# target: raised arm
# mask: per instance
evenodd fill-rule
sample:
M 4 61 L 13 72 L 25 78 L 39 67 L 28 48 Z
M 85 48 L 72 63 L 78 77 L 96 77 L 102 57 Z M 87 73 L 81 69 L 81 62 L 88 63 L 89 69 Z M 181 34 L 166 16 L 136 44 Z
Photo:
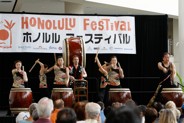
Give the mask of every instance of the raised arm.
M 95 60 L 99 68 L 99 71 L 106 76 L 108 75 L 108 73 L 105 69 L 104 67 L 106 66 L 102 66 L 98 58 L 99 57 L 95 57 Z
M 34 62 L 37 63 L 40 65 L 40 74 L 43 75 L 44 73 L 45 67 L 44 69 L 44 64 L 43 63 L 39 61 L 39 59 Z
M 50 67 L 46 72 L 47 73 L 53 70 L 54 70 L 54 66 Z

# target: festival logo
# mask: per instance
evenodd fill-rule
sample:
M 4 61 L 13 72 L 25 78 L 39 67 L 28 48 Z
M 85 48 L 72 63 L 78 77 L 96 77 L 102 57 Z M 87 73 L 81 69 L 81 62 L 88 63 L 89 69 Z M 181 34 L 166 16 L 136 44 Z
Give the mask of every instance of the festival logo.
M 1 20 L 0 27 L 0 48 L 12 48 L 12 29 L 15 24 L 12 20 L 10 22 L 6 20 L 2 21 Z
M 62 50 L 62 47 L 58 47 L 58 50 Z

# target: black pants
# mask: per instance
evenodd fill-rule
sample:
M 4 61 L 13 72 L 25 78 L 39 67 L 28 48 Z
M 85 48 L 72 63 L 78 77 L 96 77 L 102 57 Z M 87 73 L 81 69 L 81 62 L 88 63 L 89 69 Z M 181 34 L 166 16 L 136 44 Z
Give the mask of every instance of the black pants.
M 51 97 L 50 92 L 48 88 L 39 88 L 39 100 L 44 97 L 46 97 L 50 98 Z
M 65 85 L 63 85 L 55 84 L 54 83 L 53 88 L 69 88 Z
M 98 96 L 98 100 L 103 102 L 104 101 L 105 91 L 106 91 L 105 88 L 100 88 L 99 91 Z

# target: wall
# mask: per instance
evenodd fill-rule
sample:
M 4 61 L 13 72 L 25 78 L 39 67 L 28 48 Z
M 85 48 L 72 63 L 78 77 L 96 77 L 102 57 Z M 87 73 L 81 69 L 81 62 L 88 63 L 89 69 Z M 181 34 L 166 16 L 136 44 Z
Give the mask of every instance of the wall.
M 178 48 L 180 44 L 179 45 L 178 31 L 178 20 L 177 19 L 173 19 L 173 42 L 174 46 L 173 44 L 174 52 L 174 64 L 175 62 L 177 72 L 179 72 L 180 68 L 179 65 L 180 67 L 180 62 L 179 55 L 180 57 L 179 53 L 180 55 L 179 49 L 180 48 Z M 177 82 L 178 80 L 177 76 L 176 78 L 175 78 Z

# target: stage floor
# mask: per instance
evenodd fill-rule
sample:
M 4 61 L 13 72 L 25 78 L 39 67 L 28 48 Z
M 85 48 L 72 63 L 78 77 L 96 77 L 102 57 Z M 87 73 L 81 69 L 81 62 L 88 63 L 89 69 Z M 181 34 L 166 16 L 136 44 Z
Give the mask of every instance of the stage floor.
M 11 116 L 7 115 L 7 110 L 0 110 L 0 123 L 15 123 L 15 116 Z
M 7 116 L 7 110 L 0 110 L 0 117 L 4 117 Z

